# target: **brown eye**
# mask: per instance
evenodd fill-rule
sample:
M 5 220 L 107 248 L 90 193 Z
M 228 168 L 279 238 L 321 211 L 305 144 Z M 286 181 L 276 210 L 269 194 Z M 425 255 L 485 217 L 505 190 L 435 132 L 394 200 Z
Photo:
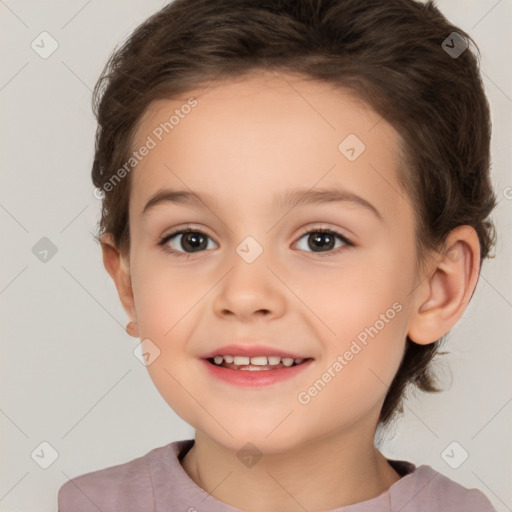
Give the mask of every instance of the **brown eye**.
M 205 233 L 197 229 L 187 228 L 172 233 L 164 237 L 159 243 L 160 245 L 168 247 L 171 252 L 191 254 L 190 253 L 200 252 L 213 247 L 208 246 L 208 241 L 212 239 Z
M 327 229 L 314 229 L 316 230 L 311 230 L 303 234 L 299 240 L 298 245 L 300 250 L 302 250 L 317 253 L 323 253 L 333 251 L 347 245 L 352 245 L 348 239 L 339 233 L 335 231 Z M 306 243 L 299 247 L 299 242 L 304 238 Z

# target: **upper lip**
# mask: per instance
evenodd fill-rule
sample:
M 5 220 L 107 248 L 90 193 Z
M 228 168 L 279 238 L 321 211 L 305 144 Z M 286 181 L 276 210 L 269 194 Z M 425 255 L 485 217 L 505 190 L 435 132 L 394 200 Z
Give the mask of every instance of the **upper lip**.
M 222 356 L 226 355 L 237 356 L 255 357 L 260 356 L 277 356 L 298 359 L 306 359 L 310 357 L 289 352 L 283 349 L 279 349 L 274 347 L 262 345 L 233 344 L 229 344 L 202 355 L 201 358 L 206 359 L 212 358 L 219 355 Z

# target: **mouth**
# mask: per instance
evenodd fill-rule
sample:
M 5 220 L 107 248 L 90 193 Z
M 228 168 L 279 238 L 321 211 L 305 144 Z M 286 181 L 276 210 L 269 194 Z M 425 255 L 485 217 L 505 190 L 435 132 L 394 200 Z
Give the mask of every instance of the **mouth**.
M 295 358 L 276 356 L 236 356 L 226 355 L 224 356 L 218 355 L 205 360 L 213 366 L 234 370 L 247 371 L 270 371 L 301 366 L 314 358 Z
M 274 385 L 280 385 L 285 381 L 290 381 L 307 371 L 307 368 L 313 366 L 314 358 L 293 358 L 277 356 L 224 356 L 216 355 L 200 359 L 209 375 L 217 381 L 221 381 L 229 385 L 246 389 L 250 388 L 254 389 Z

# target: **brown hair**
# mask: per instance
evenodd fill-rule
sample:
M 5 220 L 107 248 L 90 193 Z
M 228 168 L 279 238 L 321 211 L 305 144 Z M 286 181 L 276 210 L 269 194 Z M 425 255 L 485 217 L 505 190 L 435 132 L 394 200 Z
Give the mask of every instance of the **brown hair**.
M 130 175 L 109 187 L 105 185 L 130 158 L 134 136 L 139 123 L 148 106 L 157 99 L 172 98 L 217 79 L 234 79 L 256 70 L 278 70 L 333 84 L 351 91 L 368 104 L 395 128 L 402 140 L 402 167 L 399 180 L 415 208 L 419 262 L 429 249 L 438 248 L 452 229 L 460 225 L 474 226 L 480 240 L 481 260 L 487 257 L 495 239 L 494 225 L 488 218 L 496 203 L 490 180 L 490 114 L 479 72 L 479 51 L 471 37 L 446 19 L 431 1 L 397 0 L 198 0 L 175 0 L 142 23 L 110 57 L 95 87 L 92 104 L 98 121 L 92 177 L 95 186 L 105 191 L 97 239 L 105 232 L 110 233 L 121 254 L 129 251 L 129 217 Z M 380 414 L 379 425 L 386 426 L 397 412 L 401 412 L 404 394 L 409 383 L 424 391 L 438 391 L 430 367 L 443 338 L 429 345 L 416 344 L 408 338 L 402 363 L 389 388 Z M 448 37 L 449 48 L 454 47 L 453 31 L 470 46 L 458 56 L 451 55 L 442 44 Z

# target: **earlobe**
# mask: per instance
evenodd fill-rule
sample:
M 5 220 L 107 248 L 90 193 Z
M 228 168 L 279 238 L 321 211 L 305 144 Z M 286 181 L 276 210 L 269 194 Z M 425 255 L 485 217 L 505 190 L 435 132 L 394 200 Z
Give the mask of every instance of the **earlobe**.
M 412 300 L 414 304 L 414 309 L 411 315 L 408 333 L 409 338 L 416 343 L 425 345 L 436 341 L 448 332 L 457 322 L 464 312 L 477 284 L 480 268 L 480 246 L 478 237 L 475 230 L 470 226 L 464 225 L 456 228 L 448 235 L 444 248 L 435 255 L 427 276 L 414 292 Z
M 128 315 L 131 321 L 136 321 L 136 315 L 133 292 L 131 284 L 130 272 L 128 259 L 121 255 L 113 240 L 111 234 L 105 232 L 100 239 L 103 256 L 103 260 L 104 266 L 114 282 L 120 299 L 124 309 Z M 133 329 L 129 334 L 137 336 L 138 334 Z

